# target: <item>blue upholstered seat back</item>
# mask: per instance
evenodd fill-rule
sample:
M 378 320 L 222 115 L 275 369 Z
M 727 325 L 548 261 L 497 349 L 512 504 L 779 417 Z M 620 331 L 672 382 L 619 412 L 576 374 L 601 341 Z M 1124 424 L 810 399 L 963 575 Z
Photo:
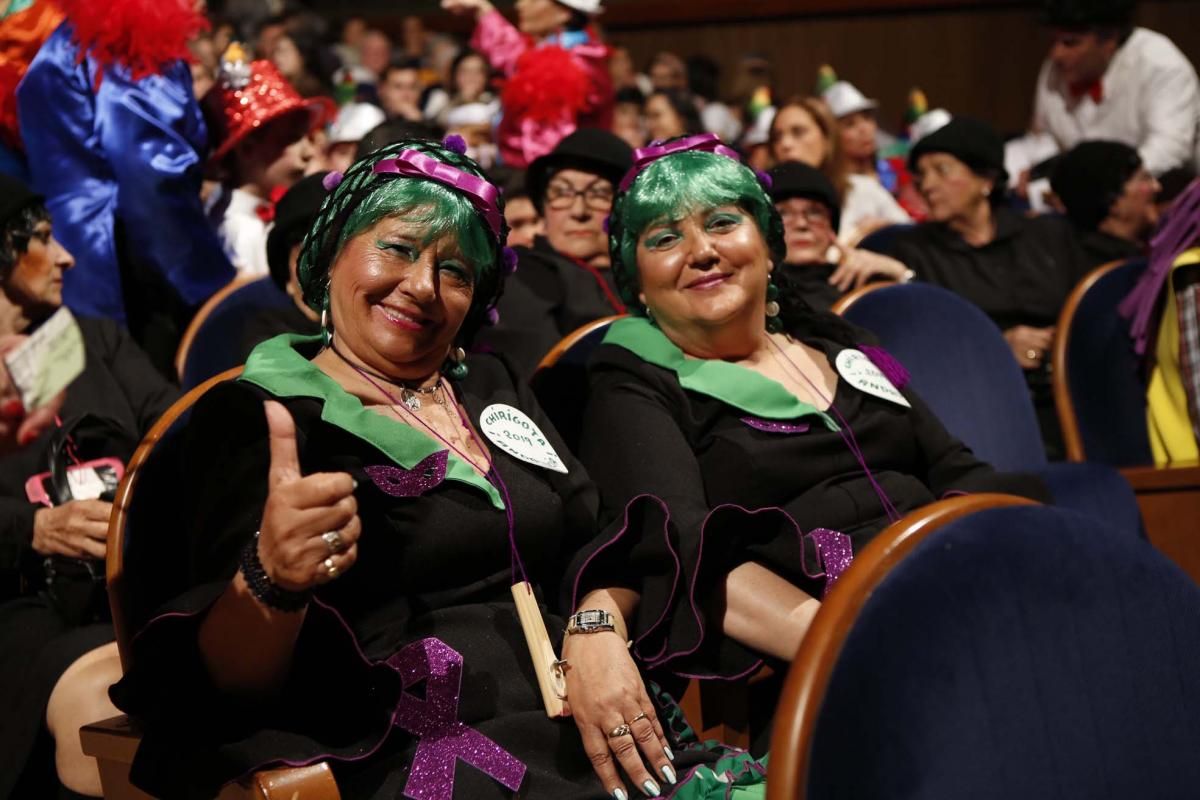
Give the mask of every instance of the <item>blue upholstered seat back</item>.
M 985 511 L 959 520 L 931 535 L 893 569 L 867 601 L 849 635 L 832 677 L 815 733 L 809 800 L 848 798 L 1010 800 L 1020 798 L 1179 800 L 1200 796 L 1200 604 L 1200 587 L 1144 540 L 1105 529 L 1089 517 L 1054 507 L 1019 507 Z
M 224 298 L 202 323 L 193 340 L 180 376 L 182 389 L 187 390 L 226 370 L 239 365 L 244 347 L 244 327 L 249 319 L 262 310 L 287 307 L 293 301 L 274 284 L 270 278 L 263 278 L 241 286 Z
M 887 255 L 890 251 L 897 234 L 912 228 L 913 224 L 902 223 L 889 225 L 871 232 L 862 238 L 858 245 L 859 248 Z
M 884 287 L 863 296 L 843 314 L 846 319 L 878 335 L 884 347 L 904 364 L 912 376 L 912 387 L 937 415 L 948 430 L 971 447 L 977 456 L 1003 470 L 1031 470 L 1047 463 L 1025 379 L 999 329 L 980 309 L 949 291 L 931 285 L 916 283 Z
M 1072 320 L 1067 341 L 1067 379 L 1086 458 L 1090 461 L 1120 466 L 1152 464 L 1146 422 L 1145 384 L 1128 335 L 1127 322 L 1117 313 L 1117 305 L 1131 290 L 1145 268 L 1146 261 L 1137 258 L 1111 270 L 1095 282 L 1082 297 Z
M 530 384 L 540 404 L 571 451 L 577 452 L 588 391 L 587 364 L 593 351 L 600 345 L 607 333 L 609 325 L 603 325 L 591 331 L 562 353 L 557 363 L 550 367 L 536 371 Z

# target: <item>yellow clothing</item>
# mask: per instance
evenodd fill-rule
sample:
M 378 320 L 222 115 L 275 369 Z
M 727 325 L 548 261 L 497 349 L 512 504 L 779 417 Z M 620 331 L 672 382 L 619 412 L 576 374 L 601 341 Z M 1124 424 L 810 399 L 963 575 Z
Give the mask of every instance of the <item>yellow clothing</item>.
M 1161 466 L 1174 462 L 1197 461 L 1200 457 L 1200 451 L 1189 414 L 1186 392 L 1180 369 L 1178 310 L 1172 282 L 1169 275 L 1165 283 L 1167 295 L 1156 344 L 1156 360 L 1147 392 L 1147 415 L 1150 441 L 1155 464 Z M 1194 248 L 1181 254 L 1172 266 L 1172 271 L 1186 265 L 1200 264 L 1200 248 Z

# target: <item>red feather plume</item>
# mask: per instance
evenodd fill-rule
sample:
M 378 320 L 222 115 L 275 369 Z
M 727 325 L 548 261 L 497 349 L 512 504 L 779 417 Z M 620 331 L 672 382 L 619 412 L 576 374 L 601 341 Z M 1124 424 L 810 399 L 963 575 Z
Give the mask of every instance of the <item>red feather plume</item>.
M 557 46 L 545 46 L 529 50 L 519 58 L 511 78 L 507 81 L 502 94 L 502 104 L 506 113 L 540 122 L 553 122 L 564 118 L 573 119 L 587 108 L 590 83 L 587 73 L 566 50 Z
M 119 64 L 129 69 L 135 80 L 160 72 L 170 63 L 180 60 L 192 61 L 187 41 L 210 26 L 205 16 L 194 8 L 193 0 L 54 0 L 55 4 L 65 13 L 74 30 L 74 37 L 81 47 L 81 59 L 85 52 L 104 68 Z

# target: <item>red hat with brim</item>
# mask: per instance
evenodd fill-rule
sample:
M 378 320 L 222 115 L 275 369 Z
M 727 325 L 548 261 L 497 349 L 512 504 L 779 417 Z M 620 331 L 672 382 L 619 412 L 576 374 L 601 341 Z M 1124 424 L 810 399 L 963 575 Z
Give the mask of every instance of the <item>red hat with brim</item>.
M 271 122 L 292 115 L 305 117 L 308 132 L 322 124 L 326 115 L 326 104 L 320 99 L 303 99 L 270 61 L 260 60 L 248 64 L 248 74 L 241 81 L 223 75 L 204 97 L 204 109 L 213 139 L 219 143 L 209 159 L 214 163 L 222 160 L 247 136 Z

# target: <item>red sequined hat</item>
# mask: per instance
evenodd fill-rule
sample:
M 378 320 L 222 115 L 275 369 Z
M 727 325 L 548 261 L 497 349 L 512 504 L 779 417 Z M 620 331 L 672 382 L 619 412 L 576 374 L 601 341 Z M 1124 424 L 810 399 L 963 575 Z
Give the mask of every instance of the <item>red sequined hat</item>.
M 235 43 L 224 54 L 218 80 L 203 99 L 206 115 L 214 140 L 220 142 L 211 157 L 212 162 L 220 161 L 248 135 L 273 120 L 289 114 L 306 114 L 310 131 L 316 128 L 325 117 L 325 105 L 319 100 L 307 100 L 301 97 L 270 60 L 247 61 L 241 46 Z

